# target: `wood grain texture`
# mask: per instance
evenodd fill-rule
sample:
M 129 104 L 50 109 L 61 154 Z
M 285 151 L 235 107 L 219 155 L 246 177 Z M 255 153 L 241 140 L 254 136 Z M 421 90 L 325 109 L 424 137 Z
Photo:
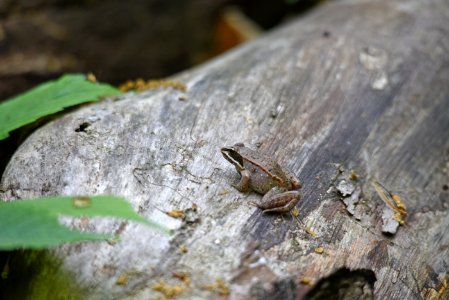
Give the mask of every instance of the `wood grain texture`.
M 399 299 L 444 299 L 448 297 L 449 217 L 449 32 L 449 4 L 443 1 L 340 1 L 325 5 L 296 21 L 205 65 L 175 77 L 188 85 L 186 94 L 176 90 L 162 89 L 105 101 L 79 110 L 37 131 L 22 146 L 12 159 L 1 182 L 1 198 L 9 199 L 58 194 L 117 194 L 126 196 L 141 214 L 175 229 L 173 237 L 162 236 L 139 225 L 109 220 L 93 220 L 89 225 L 100 230 L 118 231 L 122 239 L 119 243 L 84 243 L 61 247 L 42 255 L 50 262 L 42 265 L 40 256 L 28 255 L 21 273 L 31 268 L 29 283 L 20 295 L 50 292 L 57 296 L 78 296 L 84 299 L 150 299 L 161 295 L 154 286 L 162 280 L 168 285 L 181 285 L 181 299 L 209 299 L 229 289 L 229 299 L 324 299 L 330 295 L 339 295 L 344 299 Z M 221 155 L 219 148 L 236 142 L 243 142 L 276 159 L 279 163 L 295 172 L 303 183 L 299 222 L 290 215 L 263 214 L 247 202 L 261 199 L 256 193 L 242 194 L 229 185 L 239 179 L 234 169 Z M 391 193 L 399 195 L 407 206 L 406 224 L 389 236 L 382 234 L 382 212 L 386 205 L 371 185 L 374 180 L 381 182 Z M 355 216 L 349 214 L 334 187 L 350 173 L 354 169 L 359 178 L 350 182 L 360 193 Z M 189 208 L 198 205 L 198 214 L 185 221 L 169 217 L 161 211 Z M 189 272 L 189 286 L 173 276 L 171 272 Z M 180 96 L 188 96 L 188 101 L 179 101 Z M 216 278 L 222 278 L 221 290 Z M 89 126 L 76 131 L 83 123 Z M 118 280 L 125 275 L 126 284 Z

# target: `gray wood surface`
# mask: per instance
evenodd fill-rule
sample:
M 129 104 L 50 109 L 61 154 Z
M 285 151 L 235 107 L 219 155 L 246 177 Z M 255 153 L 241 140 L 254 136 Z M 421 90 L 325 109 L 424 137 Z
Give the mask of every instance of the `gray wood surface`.
M 116 194 L 126 196 L 139 213 L 174 229 L 173 237 L 163 236 L 141 225 L 112 220 L 92 220 L 88 227 L 119 232 L 121 239 L 119 243 L 96 242 L 62 246 L 52 251 L 28 255 L 23 265 L 17 263 L 10 273 L 25 272 L 29 281 L 17 294 L 90 299 L 150 299 L 164 296 L 156 287 L 180 287 L 179 299 L 210 299 L 220 297 L 232 299 L 319 299 L 339 295 L 344 299 L 412 299 L 448 299 L 449 215 L 449 4 L 446 0 L 430 1 L 338 1 L 327 4 L 289 24 L 204 65 L 175 77 L 188 85 L 185 93 L 172 89 L 158 89 L 90 105 L 49 124 L 32 135 L 14 156 L 2 179 L 0 197 L 6 199 L 62 194 Z M 298 220 L 290 215 L 263 214 L 247 202 L 260 200 L 261 196 L 254 193 L 242 194 L 229 185 L 239 179 L 235 170 L 220 154 L 220 147 L 243 141 L 295 172 L 303 184 Z M 387 235 L 382 233 L 387 206 L 373 187 L 372 181 L 379 181 L 391 194 L 399 195 L 407 207 L 406 223 Z M 167 216 L 163 211 L 191 208 L 195 204 L 199 208 L 184 221 Z M 174 276 L 171 272 L 188 272 L 189 284 Z M 352 169 L 357 175 L 357 180 L 350 180 Z M 324 253 L 316 253 L 316 247 L 323 247 Z M 84 122 L 88 127 L 77 131 Z M 82 226 L 81 222 L 73 221 L 74 226 Z

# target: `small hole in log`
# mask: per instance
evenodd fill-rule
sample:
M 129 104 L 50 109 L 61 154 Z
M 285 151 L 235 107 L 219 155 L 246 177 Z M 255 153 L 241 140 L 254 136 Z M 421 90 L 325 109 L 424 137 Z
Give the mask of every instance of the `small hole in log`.
M 85 131 L 91 124 L 87 122 L 82 122 L 84 123 L 80 124 L 78 128 L 74 130 L 76 131 L 74 132 L 85 132 Z
M 444 191 L 448 191 L 449 190 L 449 186 L 446 184 L 444 184 L 442 188 Z
M 376 277 L 374 272 L 368 269 L 364 269 L 350 270 L 346 268 L 341 268 L 329 276 L 318 281 L 316 285 L 307 293 L 303 299 L 308 300 L 314 300 L 335 299 L 336 295 L 338 295 L 340 299 L 356 299 L 353 295 L 358 295 L 358 299 L 374 299 L 374 284 L 376 280 Z
M 331 35 L 330 31 L 326 30 L 324 32 L 323 30 L 322 36 L 326 38 L 330 37 Z

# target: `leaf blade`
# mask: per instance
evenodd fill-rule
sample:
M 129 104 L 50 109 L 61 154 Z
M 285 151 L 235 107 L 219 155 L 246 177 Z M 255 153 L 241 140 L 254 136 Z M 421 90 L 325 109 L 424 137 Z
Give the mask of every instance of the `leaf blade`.
M 0 249 L 7 250 L 22 248 L 40 249 L 55 246 L 63 243 L 87 240 L 101 240 L 113 238 L 115 236 L 108 234 L 103 234 L 73 230 L 59 223 L 58 218 L 62 215 L 76 217 L 108 217 L 121 218 L 142 223 L 164 233 L 169 233 L 168 229 L 141 216 L 134 212 L 130 204 L 124 198 L 112 196 L 72 197 L 65 196 L 42 198 L 31 200 L 21 200 L 10 202 L 0 202 L 0 245 Z M 85 203 L 76 201 L 84 198 Z
M 56 80 L 44 83 L 24 93 L 4 101 L 0 105 L 0 140 L 9 136 L 9 132 L 22 126 L 30 123 L 44 116 L 61 111 L 63 108 L 82 103 L 97 100 L 101 97 L 122 94 L 119 90 L 109 85 L 92 82 L 87 80 L 85 76 L 81 74 L 69 74 L 63 76 Z

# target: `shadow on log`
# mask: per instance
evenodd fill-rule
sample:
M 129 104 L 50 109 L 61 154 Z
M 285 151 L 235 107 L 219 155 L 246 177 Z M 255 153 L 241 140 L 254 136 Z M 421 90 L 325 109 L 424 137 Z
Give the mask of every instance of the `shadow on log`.
M 5 199 L 61 194 L 116 194 L 126 196 L 139 213 L 175 229 L 175 236 L 162 236 L 139 225 L 113 220 L 92 220 L 88 226 L 120 233 L 121 241 L 113 244 L 104 242 L 66 245 L 47 252 L 57 263 L 49 263 L 34 271 L 27 287 L 20 287 L 21 296 L 28 297 L 51 290 L 53 297 L 61 298 L 77 295 L 84 299 L 145 299 L 177 296 L 183 299 L 209 299 L 218 295 L 232 299 L 265 299 L 268 294 L 274 299 L 320 299 L 319 289 L 326 285 L 336 290 L 334 295 L 347 295 L 339 271 L 351 275 L 365 298 L 390 299 L 444 299 L 448 297 L 449 217 L 449 113 L 449 3 L 435 0 L 398 2 L 384 1 L 340 1 L 327 4 L 298 20 L 203 66 L 173 77 L 187 84 L 187 92 L 170 89 L 159 89 L 109 100 L 83 108 L 36 131 L 21 147 L 11 161 L 2 179 L 0 196 Z M 291 215 L 264 214 L 248 202 L 261 200 L 260 194 L 240 193 L 230 185 L 239 179 L 234 169 L 220 154 L 220 147 L 242 141 L 259 152 L 270 156 L 297 175 L 303 184 L 301 200 Z M 52 277 L 72 275 L 73 289 L 53 283 Z M 175 219 L 163 212 L 192 209 L 190 218 Z M 23 258 L 31 265 L 36 256 L 29 255 Z M 28 272 L 24 269 L 11 268 L 11 272 Z M 378 183 L 383 189 L 376 189 L 372 182 Z

